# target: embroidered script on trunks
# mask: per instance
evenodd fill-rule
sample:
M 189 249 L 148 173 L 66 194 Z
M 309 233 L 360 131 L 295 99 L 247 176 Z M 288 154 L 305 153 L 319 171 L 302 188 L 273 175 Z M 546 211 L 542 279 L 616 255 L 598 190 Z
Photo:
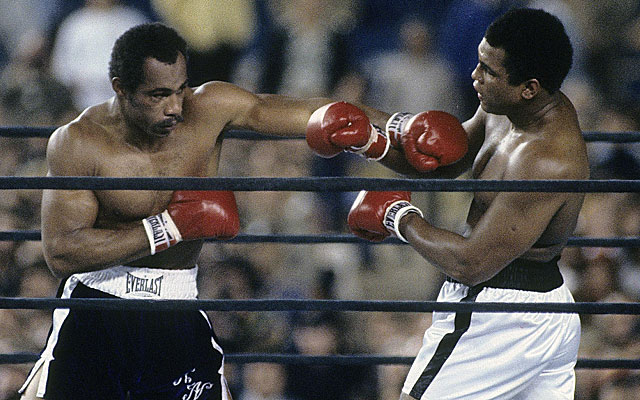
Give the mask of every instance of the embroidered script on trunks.
M 161 290 L 162 285 L 163 275 L 153 278 L 144 278 L 138 277 L 130 273 L 127 273 L 126 286 L 126 293 L 134 293 L 150 295 L 156 296 L 160 296 Z
M 196 372 L 194 368 L 191 371 L 184 374 L 184 376 L 179 378 L 175 381 L 173 383 L 174 386 L 178 386 L 185 383 L 188 393 L 183 396 L 181 400 L 196 400 L 200 398 L 202 394 L 205 390 L 209 390 L 215 386 L 211 382 L 193 381 L 193 378 L 188 374 Z

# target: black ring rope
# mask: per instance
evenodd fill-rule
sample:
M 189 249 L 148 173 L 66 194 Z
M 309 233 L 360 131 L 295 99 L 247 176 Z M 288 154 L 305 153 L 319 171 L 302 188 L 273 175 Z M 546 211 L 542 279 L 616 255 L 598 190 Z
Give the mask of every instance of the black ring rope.
M 364 300 L 319 300 L 297 299 L 256 299 L 238 300 L 216 299 L 176 300 L 142 299 L 52 298 L 20 298 L 0 297 L 0 309 L 51 309 L 55 308 L 97 310 L 131 310 L 144 311 L 193 310 L 216 311 L 273 311 L 277 312 L 298 311 L 344 311 L 367 312 L 488 312 L 496 313 L 513 312 L 573 313 L 596 314 L 625 314 L 640 315 L 640 303 L 602 303 L 592 302 L 558 303 L 550 302 L 542 303 L 456 302 L 417 301 Z
M 592 142 L 632 143 L 640 141 L 640 132 L 635 131 L 605 132 L 587 131 L 582 133 L 586 142 Z M 41 127 L 19 126 L 4 126 L 0 128 L 0 137 L 27 138 L 48 138 L 57 127 Z M 244 140 L 267 140 L 302 139 L 302 136 L 284 137 L 267 135 L 247 130 L 230 130 L 225 132 L 225 138 L 239 139 Z
M 232 239 L 226 240 L 222 243 L 236 243 L 240 244 L 249 243 L 276 243 L 299 244 L 320 244 L 329 243 L 352 244 L 379 245 L 383 244 L 400 245 L 408 245 L 408 244 L 396 238 L 388 238 L 381 242 L 371 242 L 349 234 L 329 234 L 307 235 L 279 234 L 241 234 Z M 601 238 L 579 237 L 571 237 L 565 246 L 572 247 L 640 247 L 640 237 L 621 237 Z M 41 234 L 40 230 L 13 230 L 11 231 L 0 231 L 0 241 L 41 241 Z M 207 242 L 221 243 L 218 239 L 206 239 Z
M 21 138 L 48 138 L 57 127 L 41 127 L 19 126 L 5 126 L 0 128 L 0 137 Z M 280 140 L 301 139 L 304 137 L 298 136 L 291 136 L 285 137 L 262 134 L 257 132 L 246 130 L 229 130 L 224 132 L 224 137 L 230 139 L 253 140 Z
M 438 179 L 374 178 L 348 177 L 315 177 L 281 178 L 257 177 L 218 177 L 214 178 L 190 177 L 93 177 L 80 176 L 60 177 L 28 177 L 6 176 L 0 178 L 0 189 L 52 189 L 75 190 L 220 190 L 243 191 L 338 191 L 385 190 L 464 192 L 474 191 L 495 192 L 562 192 L 573 193 L 608 192 L 640 192 L 640 180 L 508 180 Z
M 386 356 L 365 354 L 316 356 L 293 354 L 265 353 L 231 353 L 225 355 L 225 362 L 236 364 L 256 363 L 260 362 L 269 363 L 305 365 L 409 365 L 413 362 L 414 357 L 402 356 Z M 640 360 L 630 359 L 578 359 L 575 369 L 640 369 Z M 36 362 L 39 357 L 37 353 L 16 353 L 14 354 L 0 354 L 0 364 L 23 364 Z

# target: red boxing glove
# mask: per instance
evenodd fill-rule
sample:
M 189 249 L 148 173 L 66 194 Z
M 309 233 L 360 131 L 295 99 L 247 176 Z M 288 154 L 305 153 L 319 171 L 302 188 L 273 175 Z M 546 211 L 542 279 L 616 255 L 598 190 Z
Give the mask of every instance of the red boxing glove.
M 418 172 L 427 172 L 432 171 L 438 167 L 451 164 L 462 158 L 468 150 L 468 140 L 466 132 L 456 117 L 443 111 L 428 111 L 417 114 L 407 122 L 400 138 L 404 153 L 407 160 Z
M 378 160 L 382 159 L 388 152 L 390 143 L 387 133 L 371 124 L 364 111 L 353 105 L 345 102 L 334 102 L 317 109 L 311 116 L 307 124 L 306 133 L 306 139 L 309 146 L 315 153 L 324 158 L 331 158 L 343 151 L 347 151 L 362 155 L 367 159 Z
M 167 208 L 164 212 L 144 219 L 143 224 L 149 240 L 152 255 L 184 240 L 208 238 L 231 239 L 238 234 L 240 226 L 239 218 L 234 193 L 230 191 L 175 191 Z
M 413 212 L 423 216 L 422 212 L 410 203 L 411 197 L 411 193 L 407 191 L 388 191 L 384 192 L 376 191 L 368 192 L 363 190 L 359 194 L 352 206 L 348 216 L 347 222 L 352 233 L 357 236 L 370 241 L 378 242 L 393 234 L 405 242 L 407 242 L 405 238 L 401 235 L 398 229 L 398 223 L 402 217 L 408 213 Z

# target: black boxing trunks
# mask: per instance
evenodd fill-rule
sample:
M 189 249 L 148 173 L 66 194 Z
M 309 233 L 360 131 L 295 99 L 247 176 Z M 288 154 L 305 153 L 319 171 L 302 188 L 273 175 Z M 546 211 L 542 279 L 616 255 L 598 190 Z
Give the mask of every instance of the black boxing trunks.
M 223 354 L 206 314 L 201 311 L 147 311 L 56 309 L 53 315 L 53 323 L 46 346 L 21 391 L 25 389 L 41 369 L 37 387 L 37 396 L 52 400 L 95 399 L 132 399 L 228 400 L 223 364 Z M 197 267 L 187 270 L 163 270 L 119 266 L 100 271 L 73 275 L 61 283 L 58 298 L 132 298 L 159 299 L 195 299 L 197 295 L 196 279 Z

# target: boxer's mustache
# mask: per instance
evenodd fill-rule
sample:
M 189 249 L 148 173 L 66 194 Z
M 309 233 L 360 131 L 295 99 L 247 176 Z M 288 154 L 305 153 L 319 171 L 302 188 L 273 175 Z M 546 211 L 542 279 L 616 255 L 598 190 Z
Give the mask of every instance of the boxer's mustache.
M 175 124 L 179 123 L 184 122 L 184 117 L 183 117 L 180 115 L 176 115 L 169 119 L 165 120 L 161 125 L 163 127 L 169 127 Z

